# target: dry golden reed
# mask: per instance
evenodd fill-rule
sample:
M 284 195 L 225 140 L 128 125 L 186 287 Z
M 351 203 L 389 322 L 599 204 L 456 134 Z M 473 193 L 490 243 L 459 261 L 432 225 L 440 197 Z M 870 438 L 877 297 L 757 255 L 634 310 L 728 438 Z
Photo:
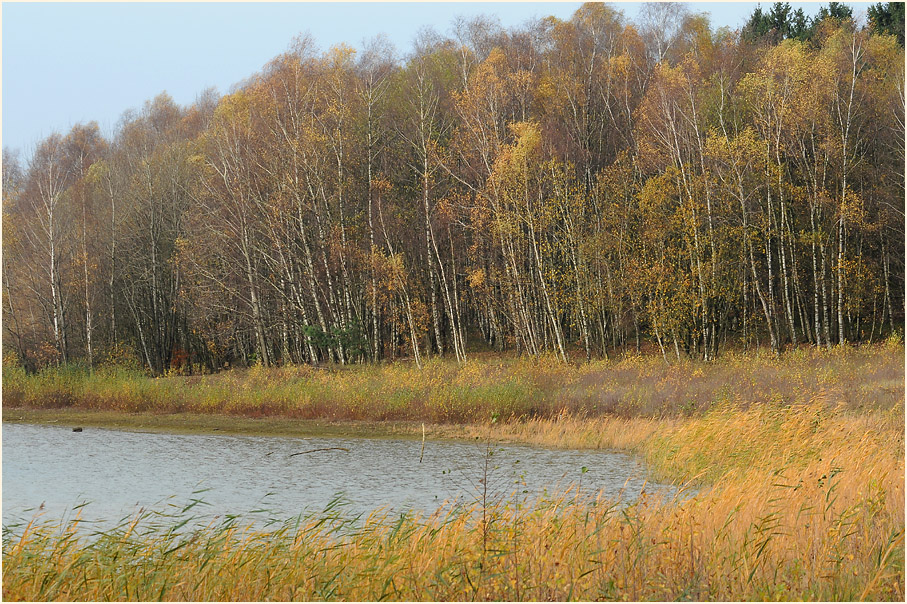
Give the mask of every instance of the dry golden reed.
M 40 519 L 23 530 L 5 532 L 3 542 L 3 597 L 8 600 L 475 600 L 904 600 L 904 349 L 881 346 L 849 350 L 797 351 L 778 359 L 762 354 L 729 354 L 718 362 L 665 366 L 661 358 L 639 357 L 574 366 L 547 360 L 473 360 L 462 366 L 434 360 L 426 372 L 405 365 L 325 370 L 308 368 L 258 369 L 202 377 L 153 379 L 129 372 L 87 373 L 68 368 L 32 376 L 4 367 L 4 406 L 46 407 L 366 420 L 400 419 L 425 421 L 430 436 L 513 441 L 556 447 L 626 450 L 645 458 L 654 477 L 683 486 L 680 497 L 666 502 L 646 495 L 633 505 L 581 497 L 574 492 L 520 506 L 503 502 L 400 517 L 379 511 L 357 521 L 331 509 L 264 531 L 234 521 L 190 530 L 180 517 L 168 524 L 145 515 L 101 535 L 89 536 L 76 522 L 62 525 Z
M 394 516 L 380 511 L 355 521 L 332 509 L 265 532 L 230 523 L 181 532 L 159 527 L 143 528 L 143 518 L 91 540 L 72 525 L 61 527 L 39 522 L 17 536 L 5 535 L 3 547 L 3 597 L 8 600 L 314 600 L 595 600 L 904 600 L 904 448 L 903 407 L 857 414 L 818 398 L 801 405 L 771 403 L 721 406 L 699 417 L 666 420 L 605 418 L 584 420 L 565 415 L 555 419 L 470 428 L 496 437 L 561 446 L 619 447 L 643 454 L 657 475 L 696 485 L 669 502 L 645 496 L 633 505 L 576 496 L 575 492 L 521 506 L 499 502 L 486 508 L 447 508 L 433 515 Z

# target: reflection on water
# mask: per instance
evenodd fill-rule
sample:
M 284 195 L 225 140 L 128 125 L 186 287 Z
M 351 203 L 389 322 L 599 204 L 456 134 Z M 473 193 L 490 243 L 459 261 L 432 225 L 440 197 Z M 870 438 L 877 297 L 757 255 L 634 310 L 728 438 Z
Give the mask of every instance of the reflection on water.
M 645 467 L 637 460 L 622 453 L 546 449 L 526 446 L 427 441 L 420 464 L 421 441 L 341 438 L 307 438 L 141 433 L 89 428 L 78 434 L 69 428 L 21 424 L 3 424 L 2 495 L 4 527 L 29 519 L 42 504 L 47 519 L 61 519 L 82 503 L 89 502 L 80 512 L 83 519 L 116 521 L 141 509 L 179 509 L 196 499 L 204 501 L 192 511 L 206 516 L 263 514 L 286 519 L 305 511 L 322 510 L 341 494 L 352 514 L 380 509 L 433 511 L 446 501 L 474 502 L 485 492 L 491 497 L 511 499 L 558 492 L 573 484 L 588 493 L 603 492 L 604 497 L 633 501 L 643 489 L 673 495 L 673 488 L 646 482 Z

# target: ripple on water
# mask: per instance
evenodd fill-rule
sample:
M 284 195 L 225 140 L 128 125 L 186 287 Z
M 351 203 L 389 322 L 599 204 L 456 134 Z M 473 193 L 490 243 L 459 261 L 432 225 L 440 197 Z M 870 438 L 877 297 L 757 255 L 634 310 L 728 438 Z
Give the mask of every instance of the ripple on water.
M 619 452 L 560 450 L 517 445 L 427 441 L 420 464 L 421 441 L 356 438 L 308 438 L 144 433 L 90 428 L 75 434 L 68 428 L 41 425 L 9 424 L 3 425 L 3 525 L 8 527 L 30 519 L 42 503 L 46 519 L 63 519 L 77 507 L 84 520 L 113 522 L 143 509 L 177 511 L 194 500 L 204 501 L 192 510 L 202 516 L 232 515 L 289 518 L 307 511 L 321 511 L 341 497 L 349 514 L 367 513 L 375 509 L 434 511 L 446 501 L 457 500 L 469 504 L 482 496 L 488 458 L 487 493 L 494 498 L 528 498 L 557 493 L 574 484 L 586 493 L 632 502 L 642 490 L 674 496 L 675 488 L 646 482 L 645 466 L 637 459 Z

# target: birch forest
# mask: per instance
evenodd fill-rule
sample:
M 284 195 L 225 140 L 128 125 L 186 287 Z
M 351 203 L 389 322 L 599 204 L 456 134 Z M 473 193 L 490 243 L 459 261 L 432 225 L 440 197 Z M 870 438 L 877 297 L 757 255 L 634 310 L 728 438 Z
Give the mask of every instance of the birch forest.
M 232 366 L 410 361 L 421 367 L 429 357 L 505 353 L 578 361 L 644 351 L 673 363 L 682 358 L 715 359 L 725 350 L 764 347 L 778 354 L 797 346 L 829 347 L 875 341 L 903 332 L 905 300 L 904 4 L 876 4 L 860 19 L 846 6 L 831 2 L 812 19 L 782 3 L 756 10 L 741 29 L 712 28 L 707 17 L 678 4 L 650 4 L 632 21 L 616 6 L 590 2 L 565 21 L 546 17 L 506 30 L 492 17 L 455 21 L 444 34 L 423 29 L 404 53 L 379 36 L 357 50 L 342 43 L 323 51 L 305 34 L 225 96 L 209 90 L 184 107 L 163 93 L 123 116 L 109 138 L 92 122 L 47 137 L 24 155 L 4 149 L 2 171 L 3 217 L 3 353 L 31 371 L 57 364 L 130 364 L 156 375 L 211 372 Z

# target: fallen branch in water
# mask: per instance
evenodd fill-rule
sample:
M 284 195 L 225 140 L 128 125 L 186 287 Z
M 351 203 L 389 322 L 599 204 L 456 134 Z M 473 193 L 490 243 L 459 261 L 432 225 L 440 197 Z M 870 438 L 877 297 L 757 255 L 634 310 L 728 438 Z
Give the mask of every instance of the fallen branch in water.
M 321 448 L 290 454 L 289 457 L 322 451 L 339 450 L 346 451 L 344 452 L 349 452 L 349 449 L 342 447 L 329 447 L 327 448 Z

